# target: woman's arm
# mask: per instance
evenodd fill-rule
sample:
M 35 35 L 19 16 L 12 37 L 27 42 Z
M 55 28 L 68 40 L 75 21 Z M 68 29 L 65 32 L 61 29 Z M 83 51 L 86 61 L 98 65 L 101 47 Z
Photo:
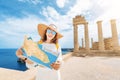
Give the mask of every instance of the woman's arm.
M 58 51 L 59 55 L 57 59 L 58 62 L 59 60 L 60 64 L 63 64 L 62 53 L 61 47 L 59 45 Z
M 32 64 L 34 63 L 30 60 L 26 58 L 28 57 L 23 56 L 23 53 L 22 48 L 19 48 L 16 52 L 16 56 L 21 59 L 28 63 L 28 64 Z
M 51 64 L 52 68 L 56 70 L 57 70 L 61 67 L 62 63 L 63 65 L 62 54 L 61 48 L 60 45 L 57 51 L 59 55 L 56 62 Z
M 27 58 L 24 56 L 23 55 L 22 48 L 19 48 L 16 52 L 16 56 L 21 59 L 24 60 Z

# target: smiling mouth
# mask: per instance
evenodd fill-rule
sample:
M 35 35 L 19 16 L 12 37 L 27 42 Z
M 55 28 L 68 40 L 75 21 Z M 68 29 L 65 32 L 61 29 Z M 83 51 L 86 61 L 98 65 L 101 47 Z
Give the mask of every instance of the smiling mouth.
M 47 36 L 51 38 L 53 36 Z

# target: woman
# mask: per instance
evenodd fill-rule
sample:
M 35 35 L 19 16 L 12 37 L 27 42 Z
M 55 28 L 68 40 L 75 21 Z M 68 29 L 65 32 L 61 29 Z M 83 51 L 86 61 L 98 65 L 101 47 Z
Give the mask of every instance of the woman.
M 61 65 L 62 61 L 62 55 L 60 46 L 58 44 L 58 39 L 61 39 L 59 38 L 64 37 L 57 31 L 57 27 L 53 24 L 52 24 L 48 26 L 44 24 L 39 24 L 38 26 L 38 30 L 40 37 L 41 35 L 41 40 L 37 42 L 39 43 L 37 44 L 42 44 L 44 48 L 45 51 L 48 51 L 56 55 L 58 55 L 57 61 L 56 62 L 51 64 L 51 67 L 54 69 L 50 69 L 46 67 L 42 66 L 38 66 L 38 71 L 36 76 L 36 80 L 60 80 L 60 73 L 59 69 Z M 36 64 L 31 61 L 24 56 L 22 54 L 22 50 L 20 49 L 18 49 L 16 53 L 17 56 L 22 59 L 26 62 L 26 66 L 29 68 L 32 66 L 36 66 Z

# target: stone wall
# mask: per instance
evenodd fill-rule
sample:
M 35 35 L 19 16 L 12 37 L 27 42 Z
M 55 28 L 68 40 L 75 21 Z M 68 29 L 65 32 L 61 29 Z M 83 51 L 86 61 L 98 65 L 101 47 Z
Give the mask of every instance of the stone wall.
M 99 42 L 93 42 L 92 46 L 92 50 L 98 50 L 98 46 Z
M 104 40 L 104 44 L 105 50 L 113 50 L 112 38 L 105 38 Z M 92 46 L 92 50 L 98 50 L 99 48 L 98 44 L 99 46 L 99 42 L 93 42 Z
M 104 41 L 105 46 L 105 50 L 113 50 L 112 38 L 105 38 Z

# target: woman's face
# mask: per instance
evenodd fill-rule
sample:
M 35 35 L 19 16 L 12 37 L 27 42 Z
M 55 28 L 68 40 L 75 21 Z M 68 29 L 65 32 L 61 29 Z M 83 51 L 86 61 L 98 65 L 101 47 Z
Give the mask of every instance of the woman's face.
M 47 29 L 46 34 L 48 40 L 51 40 L 55 37 L 56 33 L 56 32 L 50 29 Z

